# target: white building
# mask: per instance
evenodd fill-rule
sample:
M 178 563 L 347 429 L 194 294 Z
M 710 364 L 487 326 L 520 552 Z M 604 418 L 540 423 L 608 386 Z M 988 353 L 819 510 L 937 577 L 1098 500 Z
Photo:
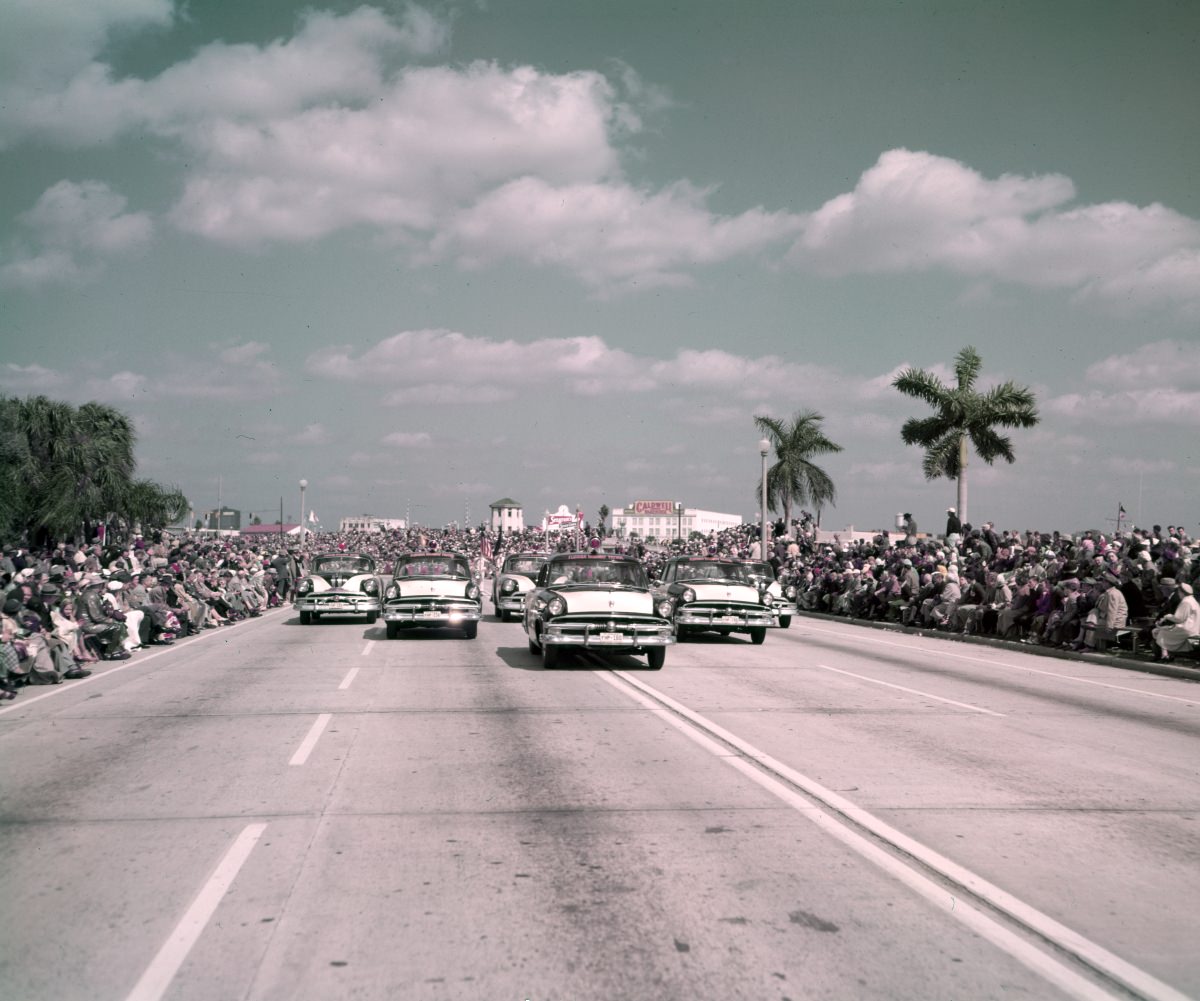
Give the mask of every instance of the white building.
M 490 507 L 490 529 L 499 533 L 514 532 L 522 532 L 524 528 L 523 510 L 520 504 L 510 498 L 505 497 L 492 503 Z
M 612 533 L 621 538 L 636 536 L 642 539 L 666 540 L 680 538 L 688 539 L 694 531 L 706 535 L 712 531 L 720 531 L 743 524 L 743 518 L 739 515 L 687 508 L 679 501 L 645 500 L 632 502 L 628 507 L 614 509 L 611 514 Z
M 377 533 L 389 530 L 398 529 L 403 530 L 408 526 L 405 519 L 378 518 L 365 514 L 344 518 L 340 522 L 340 532 L 364 532 Z

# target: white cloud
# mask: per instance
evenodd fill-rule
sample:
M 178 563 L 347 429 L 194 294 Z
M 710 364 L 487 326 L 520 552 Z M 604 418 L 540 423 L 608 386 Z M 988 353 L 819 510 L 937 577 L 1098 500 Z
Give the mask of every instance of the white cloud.
M 4 363 L 0 368 L 0 390 L 20 396 L 40 394 L 44 392 L 59 389 L 67 383 L 67 378 L 64 374 L 37 364 L 24 366 L 12 363 Z
M 536 265 L 564 269 L 596 289 L 690 285 L 691 269 L 766 249 L 795 234 L 801 226 L 798 216 L 755 209 L 734 217 L 716 217 L 703 206 L 708 193 L 681 182 L 657 192 L 639 191 L 625 184 L 599 183 L 556 185 L 541 178 L 523 177 L 482 196 L 476 203 L 463 209 L 432 243 L 435 254 L 453 253 L 465 266 L 476 267 L 514 256 Z
M 384 436 L 381 440 L 382 444 L 400 448 L 422 448 L 430 446 L 432 442 L 431 436 L 426 432 L 394 432 Z
M 1168 339 L 1142 345 L 1128 353 L 1111 356 L 1091 364 L 1085 372 L 1085 379 L 1090 383 L 1129 389 L 1145 389 L 1166 386 L 1188 386 L 1200 388 L 1200 343 L 1185 343 Z
M 1076 194 L 1072 181 L 1062 176 L 1024 177 L 1005 175 L 993 180 L 956 161 L 928 153 L 897 149 L 886 152 L 861 178 L 853 191 L 832 199 L 811 215 L 789 258 L 798 265 L 829 274 L 924 271 L 939 268 L 970 276 L 1041 287 L 1072 289 L 1085 296 L 1155 301 L 1188 309 L 1200 307 L 1200 223 L 1158 204 L 1141 207 L 1119 202 L 1069 207 Z
M 1123 425 L 1147 423 L 1200 427 L 1200 390 L 1184 390 L 1168 387 L 1151 387 L 1113 392 L 1096 391 L 1064 394 L 1047 400 L 1044 409 L 1048 412 L 1077 421 L 1105 425 Z
M 149 241 L 154 227 L 147 213 L 125 211 L 127 199 L 100 181 L 71 182 L 63 180 L 47 189 L 32 208 L 18 218 L 28 236 L 24 242 L 9 248 L 6 261 L 0 268 L 0 277 L 8 284 L 30 286 L 85 279 L 95 274 L 108 256 L 136 251 Z
M 330 432 L 322 423 L 309 423 L 303 430 L 292 437 L 292 443 L 306 445 L 321 445 L 329 443 L 332 439 Z

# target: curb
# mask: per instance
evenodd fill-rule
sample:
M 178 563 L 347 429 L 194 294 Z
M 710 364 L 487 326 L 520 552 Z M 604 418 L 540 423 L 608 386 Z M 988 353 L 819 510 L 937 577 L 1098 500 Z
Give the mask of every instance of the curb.
M 1023 653 L 1063 660 L 1079 661 L 1190 681 L 1200 681 L 1200 669 L 1142 660 L 1130 654 L 1114 653 L 1077 652 L 1065 649 L 1022 644 L 996 638 L 945 632 L 916 627 L 905 627 L 895 623 L 860 619 L 826 613 L 800 610 L 793 618 L 810 618 L 935 639 L 1016 651 Z

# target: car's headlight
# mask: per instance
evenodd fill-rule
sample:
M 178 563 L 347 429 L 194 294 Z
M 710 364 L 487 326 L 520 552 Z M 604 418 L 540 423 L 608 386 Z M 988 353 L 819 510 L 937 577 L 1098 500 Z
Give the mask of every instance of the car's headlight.
M 364 593 L 374 595 L 378 593 L 378 582 L 373 578 L 367 578 L 362 584 L 362 590 Z
M 509 577 L 503 580 L 501 587 L 501 591 L 506 594 L 510 594 L 517 590 L 517 582 Z
M 561 597 L 557 596 L 550 599 L 546 606 L 548 614 L 552 616 L 562 615 L 566 610 L 566 603 Z
M 668 599 L 664 599 L 657 602 L 656 609 L 658 615 L 663 618 L 670 618 L 673 610 L 673 603 Z
M 391 599 L 399 597 L 399 590 L 398 585 L 392 584 L 386 589 L 385 596 L 387 599 Z
M 465 594 L 466 598 L 473 600 L 478 600 L 480 595 L 480 589 L 476 584 L 472 583 L 466 587 Z
M 313 589 L 313 583 L 310 579 L 306 578 L 300 581 L 297 586 L 297 594 L 307 594 Z
M 774 600 L 770 593 L 766 591 L 760 592 L 760 602 L 768 608 L 773 606 Z
M 680 601 L 684 603 L 690 603 L 696 601 L 696 594 L 694 590 L 690 588 L 685 588 L 680 595 Z
M 795 599 L 797 592 L 796 586 L 789 585 L 785 590 L 786 597 L 790 599 Z

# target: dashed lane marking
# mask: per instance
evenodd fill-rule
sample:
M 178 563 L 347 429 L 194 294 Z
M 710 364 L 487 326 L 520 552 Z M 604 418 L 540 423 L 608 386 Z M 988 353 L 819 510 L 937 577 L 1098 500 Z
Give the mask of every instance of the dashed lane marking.
M 290 760 L 288 765 L 295 766 L 304 765 L 331 718 L 332 714 L 328 713 L 322 713 L 317 717 L 305 738 Z

